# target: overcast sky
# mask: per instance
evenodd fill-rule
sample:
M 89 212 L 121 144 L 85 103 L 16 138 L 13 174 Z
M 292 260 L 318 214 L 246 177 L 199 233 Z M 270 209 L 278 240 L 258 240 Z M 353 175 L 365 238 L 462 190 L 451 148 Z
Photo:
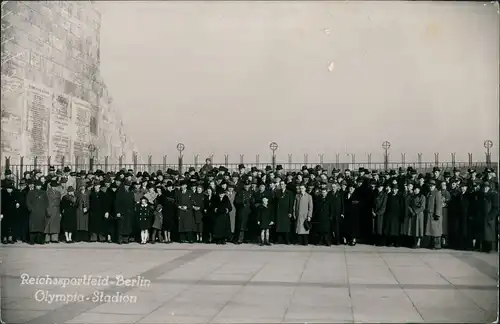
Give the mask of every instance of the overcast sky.
M 473 152 L 476 158 L 484 159 L 483 140 L 493 139 L 498 152 L 499 114 L 499 17 L 494 4 L 466 3 L 361 2 L 201 2 L 129 2 L 112 1 L 98 3 L 102 15 L 101 38 L 101 70 L 116 104 L 121 111 L 127 131 L 137 144 L 141 155 L 153 154 L 155 162 L 161 162 L 161 156 L 168 154 L 172 160 L 177 153 L 175 146 L 180 141 L 186 145 L 185 155 L 191 160 L 194 153 L 200 154 L 200 161 L 212 152 L 219 163 L 226 152 L 232 162 L 238 162 L 240 152 L 249 163 L 259 153 L 261 163 L 269 160 L 269 143 L 274 140 L 279 144 L 278 159 L 285 162 L 292 153 L 296 162 L 302 162 L 304 153 L 309 153 L 309 162 L 317 162 L 319 153 L 325 153 L 324 160 L 335 160 L 336 151 L 347 161 L 346 153 L 355 153 L 358 163 L 366 159 L 366 152 L 372 152 L 372 163 L 382 160 L 382 140 L 392 142 L 391 152 L 399 161 L 401 152 L 407 152 L 406 161 L 416 160 L 417 152 L 423 152 L 425 161 L 434 161 L 433 152 L 440 152 L 441 160 L 451 160 L 449 152 L 457 152 L 457 160 L 467 161 L 467 152 Z

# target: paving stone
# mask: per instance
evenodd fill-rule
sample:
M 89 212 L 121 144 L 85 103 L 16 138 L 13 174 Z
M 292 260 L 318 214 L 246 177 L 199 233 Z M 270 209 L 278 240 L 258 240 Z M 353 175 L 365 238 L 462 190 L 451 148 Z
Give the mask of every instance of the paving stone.
M 85 313 L 80 315 L 79 315 L 73 319 L 65 322 L 65 323 L 70 324 L 113 324 L 134 323 L 141 319 L 142 315 L 118 314 L 113 314 L 91 313 Z

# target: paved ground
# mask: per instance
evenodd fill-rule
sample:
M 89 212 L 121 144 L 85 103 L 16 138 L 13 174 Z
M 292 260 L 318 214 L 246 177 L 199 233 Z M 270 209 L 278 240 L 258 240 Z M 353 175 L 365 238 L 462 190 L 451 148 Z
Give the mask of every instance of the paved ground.
M 144 246 L 134 244 L 123 246 L 103 244 L 81 243 L 70 245 L 64 244 L 34 247 L 22 244 L 2 247 L 2 318 L 7 323 L 53 324 L 58 323 L 277 323 L 388 322 L 491 322 L 496 320 L 498 255 L 467 252 L 413 250 L 398 248 L 378 248 L 366 246 L 346 247 L 310 247 L 282 246 L 262 247 L 246 245 L 239 246 L 179 245 L 181 244 Z M 76 279 L 86 275 L 110 277 L 108 285 L 90 286 L 82 282 L 78 285 L 64 287 L 30 282 L 30 278 L 47 275 L 60 279 Z M 140 275 L 142 286 L 126 287 L 115 281 L 118 274 L 130 278 Z M 104 296 L 122 296 L 118 302 L 106 302 L 99 297 Z M 72 297 L 79 301 L 66 304 L 63 299 Z

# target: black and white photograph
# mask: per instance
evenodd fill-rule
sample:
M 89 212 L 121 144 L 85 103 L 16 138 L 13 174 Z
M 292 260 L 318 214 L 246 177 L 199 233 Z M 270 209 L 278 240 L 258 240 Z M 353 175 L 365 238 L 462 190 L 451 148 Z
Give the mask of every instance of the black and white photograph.
M 500 7 L 497 2 L 435 1 L 178 0 L 174 1 L 22 1 L 1 1 L 0 324 L 102 324 L 359 323 L 498 323 L 500 191 L 499 185 L 500 103 Z

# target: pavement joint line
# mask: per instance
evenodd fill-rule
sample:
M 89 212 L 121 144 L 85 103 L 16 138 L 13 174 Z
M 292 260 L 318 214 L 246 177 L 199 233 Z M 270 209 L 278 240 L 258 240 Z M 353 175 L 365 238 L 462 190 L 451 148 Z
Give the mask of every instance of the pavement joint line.
M 499 278 L 498 273 L 499 268 L 491 265 L 482 259 L 478 258 L 474 255 L 458 255 L 452 252 L 450 255 L 459 260 L 476 269 L 483 274 L 497 282 Z M 498 259 L 498 254 L 497 257 Z
M 420 260 L 436 273 L 444 280 L 450 284 L 452 286 L 454 286 L 454 284 L 445 277 L 442 273 L 438 271 L 434 268 L 426 261 L 420 256 L 418 256 Z
M 44 245 L 34 247 L 27 244 L 17 244 L 4 246 L 0 246 L 0 250 L 4 253 L 10 249 L 37 249 L 50 250 L 55 253 L 59 250 L 120 250 L 120 253 L 124 253 L 129 250 L 156 251 L 196 251 L 200 250 L 205 251 L 232 252 L 269 252 L 300 253 L 308 252 L 317 253 L 344 253 L 344 249 L 350 253 L 371 254 L 371 253 L 390 254 L 414 254 L 418 255 L 427 254 L 435 255 L 444 254 L 469 255 L 478 255 L 476 254 L 489 255 L 485 253 L 470 251 L 460 251 L 443 249 L 439 250 L 399 248 L 381 248 L 379 249 L 369 245 L 356 245 L 367 249 L 366 250 L 353 247 L 346 248 L 342 246 L 337 246 L 327 247 L 311 245 L 305 248 L 300 246 L 292 245 L 288 246 L 284 245 L 274 245 L 271 247 L 261 247 L 252 244 L 240 245 L 217 246 L 204 244 L 202 245 L 196 245 L 180 244 L 176 243 L 162 246 L 160 244 L 143 246 L 145 245 L 133 244 L 128 246 L 120 245 L 101 245 L 105 243 L 98 243 L 89 245 L 94 243 L 83 243 L 80 245 L 76 244 L 68 245 L 56 245 L 58 246 Z
M 293 290 L 293 291 L 286 307 L 285 310 L 284 314 L 283 314 L 281 322 L 282 322 L 285 320 L 286 316 L 288 313 L 290 306 L 292 303 L 296 293 L 298 286 L 299 285 L 294 285 Z M 310 252 L 304 263 L 298 282 L 300 282 L 303 276 L 309 262 L 312 256 L 312 253 Z
M 401 289 L 402 291 L 411 303 L 413 307 L 422 320 L 423 321 L 425 322 L 425 320 L 423 316 L 405 289 Z M 397 278 L 389 265 L 383 256 L 379 254 L 379 256 L 383 261 L 386 266 L 398 284 L 399 285 L 401 285 L 400 281 Z
M 26 322 L 26 324 L 45 324 L 64 323 L 80 315 L 105 303 L 95 303 L 87 301 L 82 303 L 69 303 L 48 312 L 40 316 Z M 163 263 L 138 275 L 150 280 L 158 277 L 167 272 L 178 268 L 208 253 L 210 251 L 197 250 L 190 253 L 184 254 L 176 258 Z M 95 290 L 105 293 L 125 293 L 137 287 L 125 286 L 121 287 L 111 287 L 107 289 Z
M 350 309 L 351 315 L 353 322 L 355 322 L 354 311 L 354 306 L 352 302 L 351 285 L 349 275 L 349 267 L 347 257 L 346 247 L 344 245 L 344 256 L 346 272 L 346 283 L 348 291 L 348 293 L 350 301 Z
M 226 303 L 224 303 L 217 313 L 208 320 L 207 323 L 211 323 L 224 309 L 228 305 L 231 303 L 232 299 L 246 287 L 248 286 L 248 285 L 255 276 L 262 271 L 262 270 L 265 266 L 269 264 L 270 261 L 266 261 L 268 262 L 264 262 L 262 266 L 246 281 L 240 286 L 240 288 L 235 291 L 231 296 Z

